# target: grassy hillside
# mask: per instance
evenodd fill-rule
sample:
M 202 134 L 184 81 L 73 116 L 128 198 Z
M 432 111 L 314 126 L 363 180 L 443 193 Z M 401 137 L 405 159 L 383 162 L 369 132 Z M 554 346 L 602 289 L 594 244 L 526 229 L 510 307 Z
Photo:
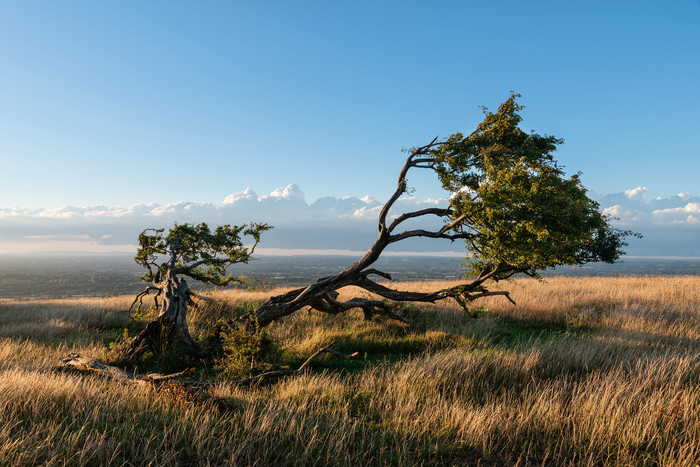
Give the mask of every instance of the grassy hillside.
M 215 390 L 217 396 L 227 398 L 232 410 L 222 412 L 207 406 L 172 403 L 173 399 L 152 389 L 53 371 L 59 359 L 72 351 L 102 358 L 109 344 L 128 328 L 132 336 L 145 321 L 130 322 L 125 311 L 133 297 L 102 299 L 0 301 L 0 465 L 44 464 L 281 465 L 475 464 L 504 465 L 537 463 L 691 465 L 700 460 L 700 276 L 609 278 L 552 278 L 543 283 L 528 279 L 506 284 L 518 306 L 497 297 L 477 303 L 484 308 L 477 319 L 468 318 L 455 304 L 422 305 L 404 310 L 417 324 L 416 330 L 388 321 L 362 321 L 360 313 L 331 316 L 304 310 L 269 328 L 285 349 L 279 363 L 293 366 L 332 341 L 336 350 L 361 353 L 354 362 L 324 355 L 312 372 L 263 387 Z M 216 319 L 243 311 L 282 289 L 265 292 L 223 291 L 214 294 L 215 302 L 191 314 L 191 333 L 201 338 Z M 417 288 L 436 288 L 436 283 L 416 283 Z M 211 376 L 211 368 L 201 368 L 199 376 Z

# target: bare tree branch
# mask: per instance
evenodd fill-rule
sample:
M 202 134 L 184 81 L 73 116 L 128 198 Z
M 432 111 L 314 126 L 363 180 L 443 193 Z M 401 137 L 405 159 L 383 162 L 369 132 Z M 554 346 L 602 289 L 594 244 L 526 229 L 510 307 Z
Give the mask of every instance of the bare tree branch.
M 406 176 L 408 171 L 411 167 L 415 167 L 415 163 L 426 162 L 430 162 L 432 159 L 422 159 L 414 160 L 415 156 L 423 154 L 429 149 L 436 145 L 443 144 L 441 143 L 436 143 L 438 136 L 436 136 L 430 143 L 426 145 L 413 150 L 400 172 L 399 176 L 397 189 L 383 207 L 378 218 L 378 229 L 380 234 L 386 231 L 386 219 L 390 209 L 399 198 L 406 190 Z
M 460 239 L 467 239 L 472 238 L 472 235 L 468 233 L 462 233 L 448 234 L 443 232 L 442 229 L 439 231 L 429 231 L 422 229 L 415 229 L 417 230 L 406 231 L 390 236 L 387 242 L 388 244 L 397 242 L 408 238 L 417 237 L 437 238 L 450 240 L 452 241 Z
M 413 218 L 420 217 L 426 215 L 435 215 L 441 217 L 445 216 L 449 216 L 451 213 L 450 209 L 442 208 L 428 208 L 422 210 L 408 213 L 404 213 L 394 220 L 388 228 L 388 232 L 390 233 L 401 223 L 408 219 Z
M 376 314 L 382 314 L 411 326 L 414 325 L 409 320 L 393 312 L 388 304 L 378 300 L 374 300 L 356 297 L 345 302 L 337 301 L 338 294 L 337 290 L 329 293 L 321 299 L 310 304 L 311 307 L 317 310 L 331 314 L 337 314 L 355 308 L 362 308 L 365 319 L 369 320 Z
M 128 318 L 133 319 L 131 312 L 135 304 L 138 302 L 137 310 L 139 310 L 142 304 L 143 298 L 148 295 L 152 291 L 157 291 L 156 297 L 160 295 L 161 289 L 157 287 L 153 286 L 147 286 L 144 291 L 140 292 L 135 298 L 128 310 Z

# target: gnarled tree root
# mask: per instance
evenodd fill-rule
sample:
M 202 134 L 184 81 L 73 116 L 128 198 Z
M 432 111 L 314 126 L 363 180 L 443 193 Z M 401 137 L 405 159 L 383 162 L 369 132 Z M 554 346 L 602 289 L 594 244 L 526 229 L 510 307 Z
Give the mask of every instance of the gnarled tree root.
M 147 324 L 146 328 L 130 341 L 124 352 L 126 359 L 131 361 L 139 358 L 149 349 L 155 353 L 165 347 L 170 347 L 176 343 L 180 344 L 187 355 L 197 358 L 202 357 L 202 351 L 200 347 L 197 343 L 190 335 L 187 329 L 182 327 L 180 323 L 167 318 L 166 316 L 160 316 Z

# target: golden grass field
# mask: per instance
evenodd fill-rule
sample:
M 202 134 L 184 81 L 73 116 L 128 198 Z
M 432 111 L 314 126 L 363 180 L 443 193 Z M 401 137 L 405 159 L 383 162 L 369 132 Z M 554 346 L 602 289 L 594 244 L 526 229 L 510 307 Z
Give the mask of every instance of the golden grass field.
M 500 296 L 477 302 L 484 309 L 476 320 L 468 317 L 452 302 L 408 308 L 404 311 L 418 324 L 415 330 L 386 320 L 363 321 L 359 312 L 333 316 L 303 310 L 270 327 L 270 332 L 282 342 L 288 362 L 299 362 L 331 341 L 339 351 L 361 353 L 357 362 L 324 355 L 311 372 L 259 387 L 216 390 L 216 396 L 227 398 L 232 410 L 221 412 L 210 406 L 174 404 L 172 399 L 152 389 L 53 370 L 61 358 L 72 351 L 103 359 L 107 346 L 129 326 L 132 335 L 143 322 L 130 323 L 126 311 L 133 298 L 0 301 L 0 465 L 280 465 L 695 465 L 700 459 L 700 277 L 646 277 L 522 279 L 503 284 L 519 305 L 513 306 Z M 203 338 L 210 324 L 265 299 L 281 289 L 264 292 L 226 290 L 214 293 L 215 303 L 190 313 L 192 335 Z M 435 289 L 448 283 L 398 283 L 399 288 Z

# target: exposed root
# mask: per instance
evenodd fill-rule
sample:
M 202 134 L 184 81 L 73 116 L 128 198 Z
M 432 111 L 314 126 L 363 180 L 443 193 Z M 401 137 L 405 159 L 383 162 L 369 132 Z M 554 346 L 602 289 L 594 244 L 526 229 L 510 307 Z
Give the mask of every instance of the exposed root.
M 163 315 L 147 324 L 146 328 L 130 341 L 124 352 L 126 360 L 135 361 L 149 349 L 157 353 L 159 349 L 163 347 L 162 343 L 166 343 L 170 347 L 176 343 L 182 346 L 186 354 L 192 357 L 198 358 L 202 356 L 202 351 L 199 345 L 189 334 L 186 330 L 169 320 Z

